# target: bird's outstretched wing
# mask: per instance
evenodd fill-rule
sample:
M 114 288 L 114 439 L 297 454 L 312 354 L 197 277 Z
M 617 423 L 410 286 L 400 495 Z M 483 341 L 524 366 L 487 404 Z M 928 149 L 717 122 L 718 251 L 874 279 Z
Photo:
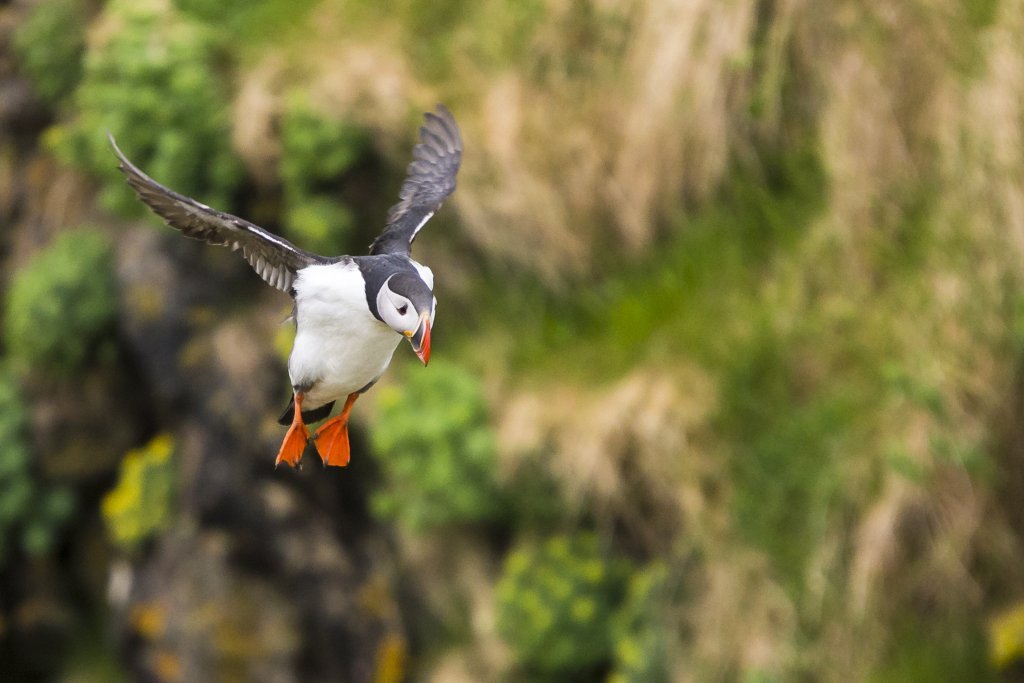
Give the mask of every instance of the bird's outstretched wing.
M 413 154 L 414 159 L 408 167 L 408 175 L 399 192 L 400 201 L 389 210 L 386 227 L 370 246 L 370 254 L 410 254 L 411 245 L 418 232 L 441 205 L 442 201 L 455 190 L 455 180 L 461 160 L 462 144 L 459 129 L 452 115 L 444 106 L 439 104 L 435 112 L 425 114 L 425 123 L 420 129 L 420 142 L 414 147 Z
M 312 264 L 329 262 L 325 258 L 298 248 L 286 240 L 256 225 L 230 214 L 219 211 L 157 183 L 128 160 L 118 147 L 112 135 L 107 135 L 120 161 L 119 167 L 139 198 L 168 224 L 188 237 L 220 246 L 228 246 L 234 251 L 241 250 L 243 256 L 264 281 L 282 291 L 290 293 L 297 271 Z

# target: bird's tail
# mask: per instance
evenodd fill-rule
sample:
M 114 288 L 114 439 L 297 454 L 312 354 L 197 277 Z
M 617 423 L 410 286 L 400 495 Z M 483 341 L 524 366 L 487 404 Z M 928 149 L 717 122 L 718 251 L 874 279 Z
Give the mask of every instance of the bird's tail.
M 334 400 L 324 405 L 307 411 L 302 411 L 302 418 L 304 423 L 308 424 L 325 419 L 330 413 L 334 405 Z M 293 395 L 284 411 L 278 419 L 278 423 L 284 426 L 289 426 L 292 422 L 294 414 L 294 395 Z

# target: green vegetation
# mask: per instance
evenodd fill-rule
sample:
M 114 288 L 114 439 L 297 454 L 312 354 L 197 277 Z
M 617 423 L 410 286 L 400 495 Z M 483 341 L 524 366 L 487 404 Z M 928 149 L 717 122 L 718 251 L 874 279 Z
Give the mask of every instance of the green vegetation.
M 74 509 L 74 495 L 65 487 L 45 485 L 33 475 L 30 455 L 25 433 L 25 406 L 14 377 L 5 367 L 0 372 L 0 444 L 4 444 L 0 451 L 0 569 L 4 566 L 13 552 L 19 549 L 30 555 L 40 555 L 49 551 L 58 539 L 61 531 Z
M 283 119 L 281 136 L 283 149 L 281 171 L 286 205 L 285 224 L 291 237 L 306 248 L 319 253 L 330 254 L 345 253 L 354 221 L 351 210 L 338 199 L 345 174 L 361 159 L 368 147 L 368 138 L 362 129 L 345 121 L 331 119 L 316 111 L 299 92 L 289 98 Z
M 514 548 L 507 556 L 497 588 L 497 631 L 511 646 L 518 661 L 527 669 L 550 675 L 565 674 L 586 669 L 610 659 L 611 650 L 611 619 L 623 596 L 626 566 L 622 561 L 610 560 L 600 548 L 597 537 L 586 533 L 572 536 L 555 536 L 541 544 L 525 543 Z
M 54 375 L 70 375 L 94 358 L 98 348 L 112 331 L 116 313 L 116 294 L 111 247 L 105 236 L 92 230 L 81 229 L 61 234 L 54 243 L 19 271 L 11 285 L 6 302 L 5 337 L 10 358 L 18 370 L 35 369 Z
M 970 24 L 974 29 L 984 29 L 991 25 L 994 21 L 1000 4 L 998 0 L 962 0 L 963 7 Z
M 57 103 L 72 92 L 81 78 L 85 40 L 86 14 L 84 4 L 76 0 L 47 0 L 37 4 L 15 34 L 14 47 L 19 56 L 21 67 L 32 79 L 38 93 L 51 103 Z
M 288 234 L 295 242 L 316 253 L 331 255 L 345 253 L 351 231 L 355 224 L 353 214 L 344 204 L 328 196 L 320 195 L 290 199 L 285 218 Z
M 247 0 L 174 0 L 174 6 L 183 13 L 215 30 L 214 36 L 225 50 L 231 52 L 234 57 L 242 58 L 262 54 L 261 48 L 268 43 L 279 44 L 286 41 L 286 37 L 297 30 L 302 32 L 310 9 L 316 6 L 317 0 L 261 0 L 254 2 Z
M 470 2 L 466 0 L 444 0 L 437 2 L 426 0 L 401 0 L 398 9 L 415 68 L 426 78 L 441 79 L 451 74 L 454 61 L 460 57 L 468 57 L 481 66 L 498 69 L 512 61 L 518 61 L 526 57 L 535 31 L 546 15 L 544 4 L 537 0 L 509 3 L 493 0 Z M 473 27 L 472 31 L 464 31 L 467 26 Z
M 823 537 L 843 503 L 843 453 L 849 453 L 859 416 L 873 396 L 858 396 L 859 385 L 844 382 L 841 386 L 809 386 L 799 373 L 798 359 L 803 347 L 797 337 L 780 338 L 777 332 L 765 330 L 738 349 L 736 364 L 723 376 L 723 398 L 717 426 L 721 433 L 729 434 L 735 449 L 730 460 L 736 491 L 733 502 L 737 525 L 751 542 L 769 552 L 792 587 L 803 585 L 804 564 Z
M 163 434 L 153 439 L 143 447 L 126 454 L 121 466 L 117 485 L 102 500 L 102 512 L 111 538 L 125 550 L 132 551 L 138 548 L 142 542 L 168 527 L 172 520 L 177 466 L 174 457 L 174 441 L 169 435 Z
M 666 566 L 659 563 L 634 573 L 629 580 L 627 596 L 622 607 L 613 620 L 614 668 L 608 683 L 666 683 L 671 679 L 668 658 L 673 635 L 668 625 L 666 614 L 672 605 Z
M 941 621 L 917 621 L 897 624 L 898 634 L 897 647 L 892 648 L 882 665 L 872 677 L 872 683 L 899 683 L 903 681 L 976 681 L 980 683 L 1000 681 L 986 660 L 987 650 L 982 629 L 971 619 L 960 622 L 950 621 L 958 625 L 954 628 Z
M 106 5 L 100 21 L 119 29 L 105 33 L 105 40 L 87 53 L 83 81 L 73 97 L 77 118 L 50 131 L 48 140 L 65 160 L 108 180 L 100 199 L 107 207 L 141 216 L 144 210 L 129 190 L 117 170 L 105 132 L 110 131 L 128 157 L 156 180 L 190 196 L 196 196 L 215 206 L 230 206 L 229 198 L 240 180 L 240 167 L 230 148 L 229 119 L 229 89 L 211 29 L 181 16 L 170 4 L 129 0 L 112 0 Z
M 411 530 L 435 529 L 444 525 L 483 522 L 496 518 L 505 508 L 495 478 L 497 456 L 494 435 L 489 426 L 486 403 L 480 382 L 465 370 L 449 362 L 433 361 L 427 371 L 409 372 L 401 387 L 385 387 L 379 395 L 380 414 L 378 424 L 387 425 L 387 429 L 374 429 L 371 434 L 375 454 L 385 475 L 386 485 L 373 495 L 373 507 L 380 516 L 394 519 Z
M 209 23 L 229 21 L 253 6 L 266 3 L 254 3 L 247 0 L 174 0 L 174 5 L 183 12 L 193 16 L 201 21 Z

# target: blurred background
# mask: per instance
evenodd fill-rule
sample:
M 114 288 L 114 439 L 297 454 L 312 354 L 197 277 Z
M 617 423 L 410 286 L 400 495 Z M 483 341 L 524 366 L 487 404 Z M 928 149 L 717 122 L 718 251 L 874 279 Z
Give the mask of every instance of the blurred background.
M 1024 660 L 1024 3 L 1007 0 L 395 0 L 2 0 L 0 16 L 0 679 L 75 681 L 786 681 L 1020 680 Z M 288 399 L 289 298 L 264 285 L 237 255 L 184 239 L 146 214 L 119 177 L 105 131 L 155 179 L 324 254 L 364 253 L 396 197 L 423 112 L 444 101 L 461 124 L 466 149 L 457 192 L 416 241 L 416 257 L 435 271 L 439 311 L 428 369 L 402 344 L 387 376 L 355 408 L 351 466 L 324 471 L 311 453 L 300 472 L 272 467 L 284 429 L 274 422 Z

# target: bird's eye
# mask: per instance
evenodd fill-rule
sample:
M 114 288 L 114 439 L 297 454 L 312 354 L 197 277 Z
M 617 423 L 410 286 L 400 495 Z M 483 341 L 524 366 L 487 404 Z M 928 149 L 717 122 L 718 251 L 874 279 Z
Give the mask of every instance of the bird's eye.
M 397 311 L 400 316 L 404 316 L 407 312 L 408 308 L 408 304 L 404 304 L 397 308 Z

